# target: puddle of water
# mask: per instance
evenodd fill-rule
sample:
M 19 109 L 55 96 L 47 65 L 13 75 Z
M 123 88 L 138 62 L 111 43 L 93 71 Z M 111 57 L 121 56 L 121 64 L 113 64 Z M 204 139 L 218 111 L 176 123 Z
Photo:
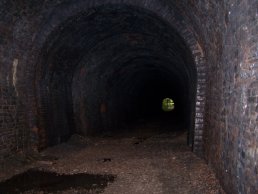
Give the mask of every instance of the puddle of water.
M 102 192 L 108 184 L 114 182 L 116 176 L 112 175 L 108 175 L 88 174 L 82 173 L 84 174 L 75 174 L 71 175 L 63 174 L 58 174 L 54 172 L 41 171 L 35 169 L 31 169 L 21 174 L 19 174 L 5 181 L 0 183 L 0 193 L 9 194 L 15 194 L 22 193 L 26 191 L 42 191 L 45 193 L 55 193 L 61 191 L 70 190 L 71 188 L 77 190 L 82 189 L 90 191 L 96 190 L 97 193 Z

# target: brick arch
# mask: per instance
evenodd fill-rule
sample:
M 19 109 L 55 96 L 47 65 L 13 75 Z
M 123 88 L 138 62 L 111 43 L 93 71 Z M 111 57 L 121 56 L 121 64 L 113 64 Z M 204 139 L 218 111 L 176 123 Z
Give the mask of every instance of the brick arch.
M 190 144 L 193 144 L 193 150 L 197 153 L 202 153 L 202 137 L 204 125 L 205 92 L 206 84 L 206 67 L 204 54 L 198 40 L 200 40 L 190 26 L 187 16 L 181 14 L 179 9 L 170 7 L 158 0 L 140 0 L 127 0 L 123 1 L 119 0 L 110 0 L 106 1 L 98 0 L 93 0 L 85 1 L 82 0 L 78 1 L 72 1 L 68 4 L 57 6 L 44 14 L 45 16 L 41 23 L 37 34 L 33 36 L 33 45 L 30 53 L 28 54 L 31 56 L 27 61 L 26 72 L 35 72 L 39 61 L 36 60 L 40 57 L 41 51 L 50 35 L 68 19 L 77 15 L 82 12 L 87 12 L 95 7 L 110 4 L 124 4 L 139 7 L 150 11 L 154 13 L 170 24 L 173 28 L 177 30 L 190 49 L 194 58 L 197 71 L 197 81 L 196 102 L 195 115 L 191 118 L 195 118 L 194 124 L 194 128 L 192 131 Z M 36 115 L 38 111 L 34 108 L 36 107 L 35 92 L 36 88 L 32 85 L 28 90 L 28 94 L 33 102 L 28 105 L 32 115 Z M 31 129 L 33 127 L 36 119 L 30 116 L 29 120 Z M 35 74 L 28 73 L 27 80 L 35 80 Z

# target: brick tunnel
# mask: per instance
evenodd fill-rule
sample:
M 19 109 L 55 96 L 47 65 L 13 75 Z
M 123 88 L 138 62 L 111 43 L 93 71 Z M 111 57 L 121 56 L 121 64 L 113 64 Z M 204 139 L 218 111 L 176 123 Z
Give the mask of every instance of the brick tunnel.
M 7 1 L 1 0 L 0 8 L 0 160 L 2 176 L 0 172 L 0 193 L 9 193 L 2 184 L 21 171 L 34 165 L 43 165 L 45 169 L 68 174 L 74 171 L 72 164 L 61 168 L 63 162 L 68 160 L 62 155 L 66 155 L 73 163 L 88 172 L 102 174 L 108 172 L 116 175 L 118 184 L 135 190 L 124 190 L 117 186 L 107 186 L 106 193 L 200 193 L 258 194 L 258 130 L 257 126 L 258 69 L 258 0 L 233 0 L 216 2 L 209 0 L 185 0 L 181 1 L 163 0 L 79 0 L 41 1 L 31 0 Z M 176 171 L 184 168 L 173 169 L 178 158 L 185 161 L 189 169 L 187 172 L 190 178 L 191 170 L 209 172 L 198 181 L 202 184 L 213 178 L 217 185 L 213 192 L 203 189 L 175 190 L 172 185 L 185 187 L 186 182 L 173 182 Z M 156 187 L 146 191 L 142 181 L 138 189 L 137 183 L 128 181 L 124 186 L 121 181 L 124 175 L 118 169 L 110 170 L 107 162 L 111 163 L 117 158 L 118 163 L 114 162 L 120 170 L 126 167 L 130 169 L 139 168 L 132 163 L 138 154 L 142 156 L 136 159 L 144 166 L 132 173 L 136 177 L 147 169 L 146 177 L 154 176 L 149 169 L 159 168 L 159 179 L 164 188 Z M 170 111 L 162 111 L 162 101 L 166 98 L 173 99 L 174 109 Z M 106 166 L 99 170 L 91 162 L 77 163 L 93 159 L 97 161 L 103 160 Z M 45 153 L 58 157 L 57 162 L 42 162 Z M 141 137 L 136 138 L 135 130 L 139 132 L 139 122 L 144 130 L 140 133 Z M 123 166 L 121 162 L 125 157 L 132 162 Z M 21 170 L 18 161 L 22 158 L 26 161 Z M 198 180 L 196 173 L 188 183 L 195 185 L 191 181 Z M 86 146 L 78 146 L 80 141 L 88 141 Z M 145 153 L 151 160 L 140 160 Z M 163 158 L 162 149 L 171 154 Z M 141 152 L 131 153 L 136 145 Z M 147 178 L 152 186 L 157 182 Z M 161 168 L 168 169 L 169 173 L 161 172 Z M 74 140 L 73 145 L 68 144 L 75 137 L 80 138 Z M 10 173 L 10 168 L 18 169 L 14 172 Z M 134 147 L 127 148 L 129 141 Z M 94 158 L 97 153 L 100 158 Z M 114 155 L 127 153 L 128 155 Z M 100 151 L 96 148 L 101 145 Z M 149 155 L 152 151 L 155 155 Z

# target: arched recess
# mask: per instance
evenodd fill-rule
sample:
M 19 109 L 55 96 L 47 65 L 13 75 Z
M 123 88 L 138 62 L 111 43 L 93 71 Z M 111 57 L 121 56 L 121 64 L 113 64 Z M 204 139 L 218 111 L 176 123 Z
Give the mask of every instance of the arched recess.
M 173 34 L 175 39 L 175 34 L 179 33 L 181 38 L 182 36 L 187 45 L 187 47 L 183 49 L 189 49 L 190 52 L 195 61 L 189 62 L 191 67 L 196 68 L 197 75 L 196 80 L 197 80 L 196 85 L 197 90 L 191 92 L 192 95 L 196 96 L 195 104 L 192 105 L 191 110 L 192 117 L 191 115 L 189 138 L 189 143 L 196 152 L 201 152 L 202 145 L 203 118 L 205 91 L 205 66 L 203 53 L 194 34 L 186 23 L 186 22 L 182 20 L 183 17 L 174 10 L 172 10 L 157 1 L 152 1 L 145 3 L 142 1 L 131 1 L 127 1 L 122 3 L 118 1 L 103 2 L 99 1 L 87 1 L 89 2 L 78 1 L 75 6 L 67 6 L 70 8 L 65 10 L 66 7 L 59 7 L 51 13 L 51 17 L 46 20 L 46 23 L 42 23 L 42 28 L 39 33 L 35 38 L 35 46 L 32 50 L 36 59 L 38 57 L 37 66 L 28 66 L 27 71 L 32 71 L 36 72 L 36 81 L 34 87 L 35 96 L 34 100 L 37 101 L 38 107 L 37 111 L 34 111 L 36 119 L 38 117 L 38 126 L 44 135 L 46 126 L 42 126 L 48 123 L 52 125 L 51 121 L 45 118 L 49 116 L 47 109 L 52 107 L 49 103 L 49 96 L 54 94 L 48 94 L 48 84 L 55 75 L 50 76 L 49 71 L 59 71 L 60 66 L 53 65 L 54 60 L 62 63 L 62 59 L 66 64 L 61 68 L 65 68 L 69 67 L 69 59 L 65 60 L 62 57 L 58 59 L 58 56 L 50 56 L 56 51 L 52 49 L 61 49 L 56 46 L 52 47 L 58 39 L 57 34 L 62 38 L 63 29 L 72 27 L 76 36 L 76 27 L 68 24 L 86 21 L 84 18 L 91 17 L 101 9 L 105 9 L 107 11 L 112 11 L 115 6 L 115 10 L 131 9 L 132 13 L 138 12 L 153 15 L 160 19 L 161 23 L 166 23 L 174 29 Z M 73 77 L 61 74 L 65 72 L 60 72 L 60 76 L 51 87 L 53 88 L 60 84 L 62 84 L 61 91 L 66 91 L 58 97 L 57 101 L 70 104 L 71 100 L 63 101 L 62 96 L 66 96 L 71 88 L 67 87 L 71 82 Z M 63 137 L 57 136 L 53 142 L 57 143 L 63 139 L 66 139 L 74 129 L 74 123 L 70 119 L 71 123 L 64 123 L 61 125 L 69 126 L 66 131 Z M 76 52 L 76 49 L 80 49 L 79 45 L 73 52 L 73 61 L 74 65 L 84 58 L 76 55 L 83 52 Z M 74 109 L 69 108 L 64 111 L 59 110 L 61 114 L 55 113 L 57 115 L 64 114 L 68 115 L 73 114 Z M 88 47 L 83 47 L 89 49 L 97 43 L 84 41 L 87 42 Z M 67 54 L 71 57 L 71 53 L 61 53 L 63 54 L 59 56 L 67 56 Z M 133 39 L 139 35 L 137 32 L 129 33 L 134 34 Z M 42 140 L 42 145 L 46 145 L 46 141 Z M 69 83 L 62 83 L 61 79 Z M 117 34 L 123 34 L 125 33 L 117 32 Z M 63 76 L 67 77 L 64 79 L 60 78 Z M 57 126 L 57 128 L 61 128 L 64 126 Z M 67 98 L 71 98 L 73 97 L 68 95 Z M 62 106 L 60 103 L 55 106 Z M 62 51 L 68 50 L 70 49 L 62 49 Z M 35 106 L 30 108 L 35 110 Z M 159 28 L 161 31 L 166 29 Z M 141 34 L 149 35 L 147 33 L 142 33 Z M 111 40 L 112 39 L 111 34 L 109 34 Z M 77 62 L 74 61 L 74 59 L 78 59 Z M 162 8 L 162 12 L 158 11 Z M 51 54 L 47 52 L 51 50 Z M 68 70 L 73 72 L 73 69 Z M 61 47 L 64 45 L 58 45 Z M 55 92 L 60 92 L 60 90 Z M 98 22 L 99 20 L 94 21 Z

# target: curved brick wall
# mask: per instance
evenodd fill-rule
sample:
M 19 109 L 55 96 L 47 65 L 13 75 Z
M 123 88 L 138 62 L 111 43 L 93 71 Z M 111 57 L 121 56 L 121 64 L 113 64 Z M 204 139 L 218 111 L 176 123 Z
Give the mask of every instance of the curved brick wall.
M 122 122 L 124 117 L 118 110 L 123 106 L 115 106 L 131 101 L 124 96 L 120 96 L 125 101 L 119 101 L 119 97 L 104 93 L 111 88 L 113 92 L 124 87 L 124 92 L 139 93 L 141 82 L 152 84 L 148 76 L 132 80 L 138 73 L 147 71 L 149 76 L 165 77 L 155 81 L 160 84 L 169 83 L 167 87 L 178 89 L 180 96 L 187 96 L 178 102 L 187 105 L 185 110 L 178 114 L 186 123 L 190 133 L 190 144 L 195 152 L 206 159 L 216 172 L 227 193 L 255 193 L 258 189 L 258 173 L 256 161 L 258 160 L 257 117 L 257 52 L 258 17 L 256 0 L 237 1 L 185 0 L 181 1 L 161 0 L 133 0 L 57 1 L 21 1 L 0 1 L 0 151 L 2 159 L 15 150 L 40 149 L 52 142 L 57 143 L 66 139 L 80 128 L 82 134 L 102 128 L 97 121 L 101 120 L 102 126 L 115 126 L 114 122 L 118 115 L 122 117 L 117 120 Z M 143 22 L 123 32 L 118 28 L 109 28 L 109 24 L 123 23 L 123 29 L 134 24 L 132 12 L 138 20 Z M 149 51 L 146 53 L 142 52 L 143 60 L 135 60 L 136 68 L 129 63 L 139 47 Z M 99 16 L 114 12 L 118 16 L 104 22 L 105 18 Z M 106 36 L 116 32 L 121 34 L 114 39 Z M 119 50 L 123 43 L 129 48 L 128 52 Z M 81 107 L 90 105 L 87 113 L 82 113 Z M 113 112 L 111 117 L 103 117 L 103 113 L 108 111 Z M 152 73 L 148 65 L 139 66 L 143 63 L 151 65 L 156 73 Z M 126 71 L 120 70 L 118 64 L 125 65 Z M 128 107 L 129 115 L 136 110 Z M 92 16 L 95 22 L 86 24 Z M 103 99 L 95 100 L 94 96 L 103 96 Z M 89 44 L 92 43 L 91 52 L 87 52 Z M 119 71 L 120 75 L 116 79 L 112 79 Z M 99 83 L 91 83 L 96 79 L 100 79 Z M 172 64 L 181 64 L 174 69 Z M 105 67 L 108 73 L 100 72 Z M 92 25 L 92 29 L 85 29 L 88 25 Z M 99 55 L 104 61 L 96 60 Z M 89 77 L 85 76 L 88 72 L 92 73 Z M 100 53 L 105 47 L 107 52 Z M 172 53 L 180 57 L 173 58 Z M 94 24 L 99 25 L 94 31 Z M 110 66 L 106 65 L 105 61 L 109 61 Z M 175 82 L 181 83 L 176 87 Z M 155 57 L 159 60 L 150 60 Z M 81 123 L 84 119 L 89 121 Z M 90 60 L 91 66 L 87 65 Z M 83 114 L 83 119 L 79 119 Z

